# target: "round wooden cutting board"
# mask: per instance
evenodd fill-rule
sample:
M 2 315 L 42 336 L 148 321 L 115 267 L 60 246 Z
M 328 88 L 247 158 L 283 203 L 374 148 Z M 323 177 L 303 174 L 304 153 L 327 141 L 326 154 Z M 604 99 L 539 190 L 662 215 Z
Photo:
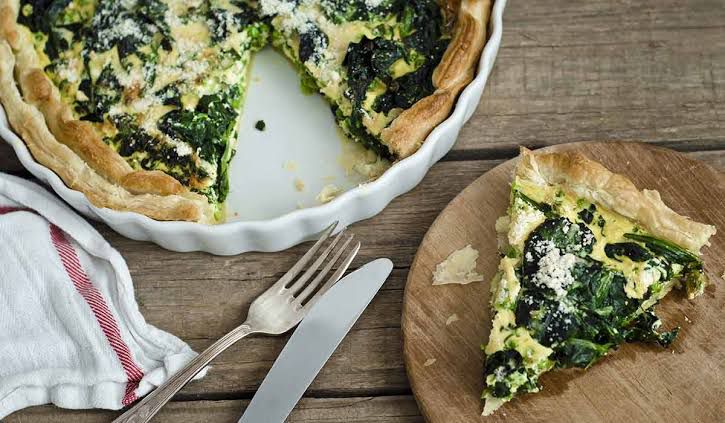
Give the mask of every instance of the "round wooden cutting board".
M 491 322 L 489 310 L 489 282 L 499 262 L 494 225 L 496 218 L 506 213 L 510 179 L 516 160 L 506 162 L 486 173 L 458 195 L 437 218 L 422 242 L 410 271 L 405 292 L 402 326 L 405 363 L 414 394 L 426 419 L 432 423 L 504 421 L 508 422 L 689 421 L 710 422 L 723 421 L 725 412 L 725 292 L 722 276 L 725 264 L 725 175 L 704 164 L 672 151 L 643 144 L 606 142 L 569 144 L 546 148 L 550 151 L 577 150 L 600 162 L 613 171 L 628 176 L 640 188 L 657 189 L 665 202 L 675 210 L 696 220 L 716 225 L 721 231 L 711 239 L 712 245 L 703 250 L 707 273 L 712 283 L 701 297 L 689 302 L 678 290 L 669 295 L 657 309 L 666 327 L 682 326 L 675 344 L 666 349 L 654 345 L 627 344 L 586 371 L 575 369 L 554 371 L 542 377 L 543 391 L 513 400 L 487 418 L 480 417 L 483 364 L 481 345 L 487 341 Z M 480 252 L 477 270 L 485 275 L 486 281 L 464 285 L 431 286 L 432 271 L 452 252 L 470 244 Z

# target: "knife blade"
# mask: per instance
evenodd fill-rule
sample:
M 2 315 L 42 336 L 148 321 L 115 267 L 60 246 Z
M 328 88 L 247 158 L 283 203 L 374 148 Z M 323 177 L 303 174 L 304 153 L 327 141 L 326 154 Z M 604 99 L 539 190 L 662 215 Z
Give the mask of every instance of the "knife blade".
M 391 273 L 394 264 L 388 259 L 377 259 L 365 265 L 341 279 L 314 305 L 295 331 L 268 373 L 238 423 L 266 423 L 283 422 L 292 410 L 316 376 Z

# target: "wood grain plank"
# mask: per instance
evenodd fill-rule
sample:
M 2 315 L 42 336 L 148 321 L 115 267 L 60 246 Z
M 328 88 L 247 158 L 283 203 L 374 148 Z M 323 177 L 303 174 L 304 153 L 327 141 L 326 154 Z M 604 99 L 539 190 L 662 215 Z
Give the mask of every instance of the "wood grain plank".
M 725 3 L 721 0 L 696 0 L 690 1 L 662 0 L 624 1 L 597 0 L 584 2 L 570 2 L 559 0 L 543 0 L 534 2 L 511 2 L 505 12 L 503 40 L 493 73 L 490 77 L 480 105 L 469 123 L 462 130 L 455 150 L 498 150 L 513 151 L 517 145 L 540 146 L 581 140 L 637 140 L 686 147 L 690 144 L 723 146 L 725 141 L 725 62 L 721 53 L 725 47 Z
M 423 421 L 419 414 L 415 401 L 411 396 L 391 396 L 387 397 L 364 397 L 328 399 L 308 398 L 302 399 L 287 421 L 291 423 L 342 422 L 401 423 L 418 423 Z M 173 402 L 165 406 L 155 418 L 153 422 L 164 423 L 175 423 L 181 421 L 208 422 L 236 422 L 249 402 L 248 400 L 228 400 L 226 401 L 207 401 Z M 15 413 L 3 420 L 6 423 L 58 423 L 63 422 L 86 423 L 99 423 L 110 422 L 120 412 L 99 410 L 63 410 L 50 406 L 42 406 L 29 408 Z

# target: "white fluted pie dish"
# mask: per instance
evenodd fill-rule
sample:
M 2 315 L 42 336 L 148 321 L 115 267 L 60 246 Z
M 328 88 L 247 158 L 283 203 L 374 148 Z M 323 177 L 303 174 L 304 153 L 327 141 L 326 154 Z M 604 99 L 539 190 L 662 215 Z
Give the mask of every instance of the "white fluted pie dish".
M 416 186 L 434 163 L 441 159 L 452 147 L 461 128 L 474 112 L 493 66 L 502 36 L 502 16 L 507 0 L 497 0 L 494 4 L 489 24 L 491 34 L 481 56 L 477 76 L 462 92 L 450 117 L 433 130 L 419 150 L 411 156 L 396 163 L 372 182 L 364 183 L 364 178 L 350 169 L 351 146 L 340 138 L 328 106 L 320 96 L 306 96 L 299 92 L 297 73 L 281 56 L 270 51 L 263 51 L 256 56 L 239 133 L 237 153 L 231 163 L 230 192 L 226 202 L 226 222 L 215 225 L 206 225 L 197 223 L 157 221 L 142 215 L 93 206 L 83 193 L 68 188 L 54 172 L 36 162 L 21 139 L 10 129 L 4 111 L 0 105 L 0 136 L 12 146 L 23 166 L 37 178 L 49 185 L 60 197 L 86 217 L 104 222 L 115 231 L 129 238 L 154 242 L 164 248 L 179 252 L 202 251 L 220 255 L 230 255 L 250 251 L 280 251 L 302 242 L 337 220 L 342 227 L 376 215 L 393 199 Z M 320 204 L 318 195 L 328 185 L 333 185 L 342 192 L 329 203 Z M 260 132 L 253 127 L 258 120 L 265 120 L 266 129 Z

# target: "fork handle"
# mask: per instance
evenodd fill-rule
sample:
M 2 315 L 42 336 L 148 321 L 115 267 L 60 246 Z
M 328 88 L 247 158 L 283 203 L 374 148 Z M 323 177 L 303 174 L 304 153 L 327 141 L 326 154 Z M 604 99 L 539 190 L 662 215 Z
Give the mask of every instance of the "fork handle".
M 136 405 L 113 421 L 113 423 L 146 423 L 182 388 L 216 357 L 239 340 L 255 332 L 250 325 L 244 323 L 221 338 L 193 359 L 181 370 L 170 378 L 163 384 L 149 394 Z

